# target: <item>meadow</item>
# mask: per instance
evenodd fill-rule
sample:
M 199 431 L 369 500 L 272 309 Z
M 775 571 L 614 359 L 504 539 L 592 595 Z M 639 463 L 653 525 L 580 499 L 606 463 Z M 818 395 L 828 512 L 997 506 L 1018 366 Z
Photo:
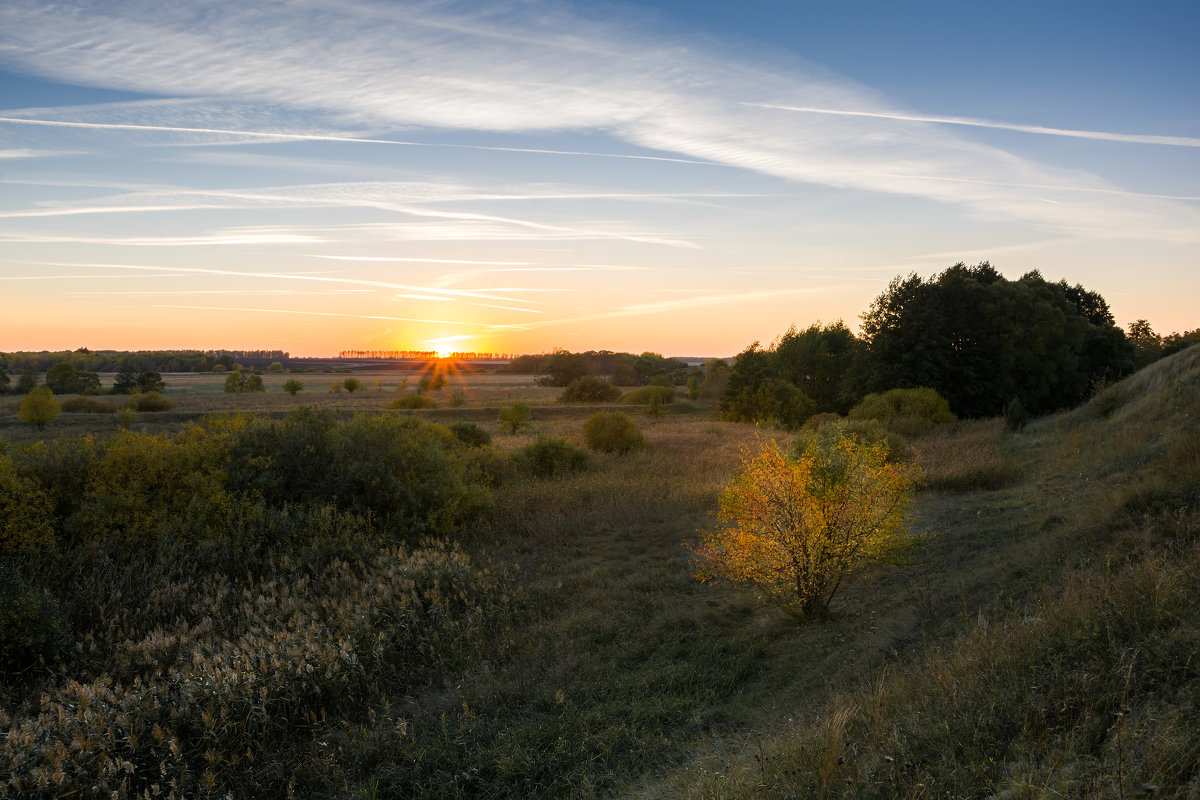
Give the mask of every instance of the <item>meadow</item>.
M 39 433 L 17 421 L 13 399 L 0 402 L 0 429 L 19 489 L 37 476 L 49 486 L 46 515 L 63 521 L 42 547 L 6 559 L 6 591 L 43 635 L 37 656 L 7 670 L 0 710 L 0 796 L 353 797 L 1195 797 L 1200 791 L 1200 524 L 1200 348 L 1193 347 L 1138 372 L 1077 408 L 1010 431 L 1001 419 L 957 422 L 909 439 L 924 474 L 908 526 L 924 543 L 906 565 L 875 568 L 837 598 L 829 620 L 803 623 L 761 602 L 750 588 L 696 582 L 686 544 L 715 523 L 717 496 L 744 457 L 770 438 L 786 446 L 792 434 L 772 427 L 719 421 L 710 403 L 677 401 L 655 415 L 613 404 L 558 404 L 556 390 L 520 375 L 451 373 L 432 410 L 398 411 L 390 403 L 413 390 L 419 375 L 356 370 L 362 390 L 331 392 L 343 374 L 264 375 L 265 393 L 227 394 L 218 374 L 165 375 L 171 411 L 139 414 L 124 433 L 113 414 L 64 414 Z M 621 455 L 595 453 L 536 471 L 530 448 L 552 436 L 582 450 L 584 421 L 600 409 L 629 413 L 650 446 Z M 436 492 L 403 505 L 352 467 L 388 457 L 371 445 L 392 436 L 412 447 Z M 318 448 L 330 469 L 313 475 L 279 455 L 287 443 Z M 472 421 L 492 437 L 488 447 L 461 447 L 439 424 Z M 516 401 L 530 404 L 531 427 L 502 431 L 499 411 Z M 154 480 L 137 478 L 148 463 L 170 465 Z M 293 376 L 306 384 L 294 398 L 280 389 Z

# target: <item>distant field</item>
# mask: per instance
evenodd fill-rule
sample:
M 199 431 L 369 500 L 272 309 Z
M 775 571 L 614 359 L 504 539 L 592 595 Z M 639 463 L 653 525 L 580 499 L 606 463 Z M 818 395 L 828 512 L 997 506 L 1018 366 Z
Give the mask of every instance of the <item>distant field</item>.
M 331 372 L 305 373 L 261 373 L 266 392 L 225 393 L 226 373 L 164 373 L 165 395 L 176 403 L 170 411 L 139 414 L 135 429 L 165 429 L 209 413 L 285 413 L 301 406 L 332 408 L 345 412 L 384 411 L 398 397 L 415 392 L 424 371 L 416 369 L 402 371 L 383 369 L 357 369 L 353 373 Z M 484 413 L 520 400 L 534 406 L 554 404 L 562 389 L 536 385 L 534 376 L 447 370 L 445 388 L 427 393 L 439 404 L 436 410 L 415 412 L 432 418 L 461 417 L 478 421 L 495 420 L 496 413 Z M 64 413 L 45 429 L 44 434 L 93 432 L 110 433 L 119 429 L 114 415 L 91 413 Z M 17 419 L 16 413 L 21 397 L 0 397 L 0 435 L 15 441 L 35 436 L 34 431 Z M 331 387 L 351 377 L 358 379 L 363 387 L 355 392 L 334 392 Z M 293 379 L 304 383 L 304 388 L 293 397 L 282 389 L 285 382 Z M 96 398 L 116 404 L 123 402 L 124 396 L 101 395 Z M 112 386 L 115 375 L 101 373 L 101 385 Z

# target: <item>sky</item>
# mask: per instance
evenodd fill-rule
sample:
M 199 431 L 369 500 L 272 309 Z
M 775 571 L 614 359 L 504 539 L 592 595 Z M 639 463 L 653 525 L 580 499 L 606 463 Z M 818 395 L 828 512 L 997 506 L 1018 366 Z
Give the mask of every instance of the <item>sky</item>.
M 295 355 L 328 356 L 348 349 L 537 353 L 559 347 L 726 357 L 796 327 L 842 319 L 851 329 L 894 277 L 987 261 L 1012 280 L 1031 270 L 1102 293 L 1120 325 L 1146 318 L 1159 333 L 1200 328 L 1200 8 L 1195 2 L 790 2 L 691 0 L 615 3 L 356 0 L 175 0 L 4 0 L 0 19 L 0 351 L 75 349 L 284 349 Z

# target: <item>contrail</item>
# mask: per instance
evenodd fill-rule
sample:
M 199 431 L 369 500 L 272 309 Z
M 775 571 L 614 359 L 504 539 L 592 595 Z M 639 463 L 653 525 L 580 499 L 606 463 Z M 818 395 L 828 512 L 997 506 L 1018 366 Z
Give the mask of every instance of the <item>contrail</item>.
M 1200 147 L 1200 138 L 1139 134 L 1126 134 L 1083 130 L 1063 129 L 1041 126 L 1006 123 L 967 117 L 955 117 L 848 110 L 769 104 L 745 103 L 750 106 L 796 112 L 884 119 L 903 121 L 924 122 L 996 129 L 1038 134 L 1062 136 L 1107 141 L 1189 147 Z
M 430 294 L 461 298 L 505 301 L 519 303 L 523 301 L 518 298 L 512 298 L 472 291 L 416 286 L 397 283 L 351 278 L 264 272 L 254 272 L 194 267 L 176 267 L 120 264 L 98 264 L 63 262 L 38 262 L 43 265 L 62 267 L 111 269 L 115 268 L 163 273 L 206 274 L 242 277 L 310 281 L 365 286 L 376 288 L 424 292 Z
M 659 156 L 652 156 L 564 150 L 439 143 L 312 134 L 267 132 L 214 128 L 83 122 L 22 118 L 0 117 L 0 123 L 107 130 L 122 130 L 231 135 L 285 141 L 321 141 L 394 145 L 416 147 L 470 149 L 474 150 L 591 157 L 665 162 L 711 166 L 726 166 L 717 162 Z
M 410 322 L 451 325 L 460 325 L 491 329 L 496 328 L 527 330 L 524 326 L 497 324 L 411 318 L 377 315 L 363 315 L 333 312 L 306 311 L 283 309 L 253 308 L 210 306 L 157 304 L 152 307 L 171 309 L 204 310 L 307 315 Z

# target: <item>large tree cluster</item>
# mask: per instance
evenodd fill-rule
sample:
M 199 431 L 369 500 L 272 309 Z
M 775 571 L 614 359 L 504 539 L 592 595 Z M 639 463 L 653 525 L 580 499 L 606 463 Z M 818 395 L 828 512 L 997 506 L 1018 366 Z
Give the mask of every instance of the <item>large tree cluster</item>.
M 898 388 L 930 387 L 948 400 L 954 413 L 968 418 L 997 415 L 1016 400 L 1030 413 L 1043 414 L 1081 402 L 1098 386 L 1121 377 L 1140 365 L 1134 343 L 1116 326 L 1104 297 L 1079 285 L 1047 281 L 1036 270 L 1010 281 L 985 261 L 973 267 L 959 263 L 928 279 L 915 275 L 897 277 L 862 316 L 862 336 L 856 336 L 841 322 L 790 329 L 765 350 L 756 342 L 738 356 L 729 375 L 721 406 L 723 417 L 736 420 L 771 420 L 794 428 L 814 412 L 845 413 L 868 393 Z

